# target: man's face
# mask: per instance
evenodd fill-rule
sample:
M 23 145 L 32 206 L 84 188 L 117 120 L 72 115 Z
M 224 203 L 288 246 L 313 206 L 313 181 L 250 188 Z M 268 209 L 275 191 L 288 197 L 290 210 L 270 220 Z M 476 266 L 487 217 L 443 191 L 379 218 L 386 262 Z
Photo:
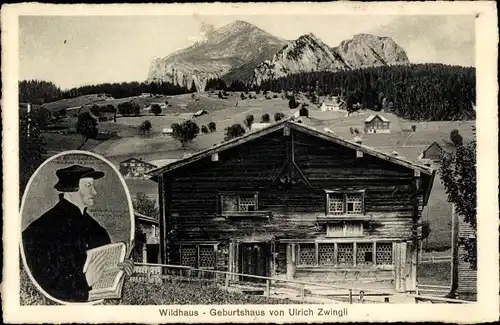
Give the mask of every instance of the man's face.
M 92 178 L 83 178 L 79 180 L 79 190 L 78 192 L 80 196 L 81 200 L 85 206 L 92 206 L 94 203 L 94 197 L 96 196 L 97 192 L 95 191 L 94 184 L 93 185 L 94 179 Z

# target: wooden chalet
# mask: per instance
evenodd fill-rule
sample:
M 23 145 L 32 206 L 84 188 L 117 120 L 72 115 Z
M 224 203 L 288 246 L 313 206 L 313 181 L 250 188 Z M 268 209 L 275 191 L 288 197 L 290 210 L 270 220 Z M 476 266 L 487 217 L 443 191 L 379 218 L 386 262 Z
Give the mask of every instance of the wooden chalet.
M 390 133 L 390 121 L 386 118 L 383 116 L 379 114 L 375 114 L 368 117 L 364 122 L 364 127 L 365 133 Z
M 431 168 L 415 164 L 399 157 L 395 157 L 295 122 L 287 119 L 221 144 L 149 172 L 159 187 L 160 217 L 160 254 L 163 263 L 176 264 L 248 274 L 311 281 L 341 282 L 346 281 L 382 281 L 391 284 L 396 291 L 406 292 L 415 290 L 420 232 L 418 227 L 422 209 L 427 203 L 435 173 Z
M 159 229 L 158 220 L 154 218 L 135 211 L 134 210 L 136 232 L 135 239 L 136 241 L 134 249 L 135 250 L 134 259 L 136 262 L 147 263 L 158 263 L 160 259 L 159 251 Z
M 158 167 L 158 166 L 152 164 L 141 160 L 136 158 L 129 158 L 119 163 L 119 169 L 122 175 L 126 178 L 142 178 L 146 177 L 146 173 Z

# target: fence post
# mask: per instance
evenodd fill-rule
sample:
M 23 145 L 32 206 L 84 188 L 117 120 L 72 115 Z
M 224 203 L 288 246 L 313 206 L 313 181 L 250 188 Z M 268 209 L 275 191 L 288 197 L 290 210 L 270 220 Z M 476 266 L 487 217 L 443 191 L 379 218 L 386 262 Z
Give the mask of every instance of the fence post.
M 229 279 L 230 275 L 227 273 L 225 273 L 225 290 L 228 291 L 229 291 Z
M 359 302 L 362 303 L 363 303 L 364 295 L 364 291 L 360 291 L 359 294 Z
M 349 304 L 352 304 L 353 302 L 352 289 L 349 289 Z
M 271 284 L 271 280 L 267 279 L 266 282 L 266 289 L 265 294 L 268 298 L 270 295 L 270 290 Z
M 301 301 L 304 301 L 305 295 L 305 288 L 304 284 L 301 284 L 301 289 L 300 293 L 301 297 Z

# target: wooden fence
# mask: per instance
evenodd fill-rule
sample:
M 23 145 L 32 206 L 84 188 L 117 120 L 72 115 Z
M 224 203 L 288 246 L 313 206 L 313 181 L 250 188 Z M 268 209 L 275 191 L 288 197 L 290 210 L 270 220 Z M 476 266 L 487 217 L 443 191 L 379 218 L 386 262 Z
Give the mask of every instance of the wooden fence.
M 317 283 L 287 279 L 277 278 L 222 271 L 209 269 L 202 269 L 176 265 L 141 263 L 136 263 L 135 271 L 130 280 L 149 283 L 162 283 L 166 281 L 193 281 L 221 287 L 228 291 L 230 287 L 240 287 L 245 284 L 251 284 L 252 288 L 260 290 L 264 296 L 269 297 L 273 289 L 285 288 L 292 288 L 299 291 L 300 300 L 304 301 L 306 296 L 329 299 L 333 297 L 342 299 L 350 304 L 355 303 L 365 303 L 365 297 L 378 297 L 382 303 L 389 303 L 394 302 L 395 293 L 391 292 L 348 286 L 343 286 L 324 283 Z M 407 298 L 414 299 L 415 303 L 471 303 L 468 301 L 423 295 L 417 290 L 417 294 L 404 294 Z M 328 289 L 336 290 L 336 294 L 312 294 L 310 289 L 315 287 L 323 290 Z M 376 301 L 369 301 L 369 303 L 376 303 Z

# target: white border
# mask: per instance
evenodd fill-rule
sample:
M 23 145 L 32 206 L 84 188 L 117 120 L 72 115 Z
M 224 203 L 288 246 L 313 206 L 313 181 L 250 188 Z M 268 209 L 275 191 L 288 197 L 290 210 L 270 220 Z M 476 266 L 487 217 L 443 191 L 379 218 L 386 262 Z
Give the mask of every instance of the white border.
M 3 146 L 4 177 L 4 196 L 4 253 L 3 314 L 5 322 L 125 322 L 148 323 L 191 322 L 318 322 L 347 321 L 444 321 L 462 323 L 481 322 L 498 320 L 499 309 L 498 264 L 498 195 L 497 108 L 497 51 L 498 37 L 496 7 L 496 2 L 473 1 L 464 2 L 368 3 L 345 2 L 325 3 L 190 4 L 155 5 L 151 4 L 131 5 L 62 5 L 28 4 L 7 5 L 2 6 L 3 111 Z M 477 14 L 476 25 L 477 123 L 478 209 L 478 303 L 465 305 L 357 305 L 333 305 L 341 308 L 348 307 L 348 315 L 342 318 L 312 316 L 298 317 L 229 317 L 209 316 L 210 306 L 177 306 L 187 310 L 196 310 L 201 314 L 207 312 L 206 316 L 196 317 L 163 317 L 158 314 L 159 306 L 64 306 L 52 308 L 40 306 L 19 306 L 19 295 L 18 244 L 20 233 L 19 207 L 18 186 L 18 89 L 18 15 L 191 15 L 195 13 L 202 15 L 336 15 L 464 15 Z M 248 305 L 244 308 L 268 311 L 272 308 L 287 310 L 292 305 L 280 306 Z M 218 310 L 242 308 L 242 306 L 212 306 Z
M 130 241 L 128 244 L 129 250 L 127 254 L 131 252 L 133 248 L 135 232 L 135 218 L 133 205 L 129 190 L 123 177 L 115 165 L 102 156 L 92 152 L 77 150 L 69 150 L 57 154 L 45 160 L 35 171 L 30 178 L 26 186 L 23 196 L 20 211 L 20 215 L 22 218 L 22 214 L 31 183 L 35 180 L 38 174 L 44 167 L 52 161 L 62 156 L 71 155 L 81 155 L 93 157 L 105 163 L 117 174 L 126 195 L 131 222 L 130 233 Z M 95 305 L 103 302 L 104 299 L 87 302 L 80 302 L 76 303 L 72 302 L 66 302 L 58 299 L 51 296 L 37 283 L 28 267 L 23 247 L 23 243 L 20 239 L 19 245 L 20 253 L 24 267 L 31 281 L 38 291 L 42 293 L 45 297 L 59 304 L 66 305 Z

